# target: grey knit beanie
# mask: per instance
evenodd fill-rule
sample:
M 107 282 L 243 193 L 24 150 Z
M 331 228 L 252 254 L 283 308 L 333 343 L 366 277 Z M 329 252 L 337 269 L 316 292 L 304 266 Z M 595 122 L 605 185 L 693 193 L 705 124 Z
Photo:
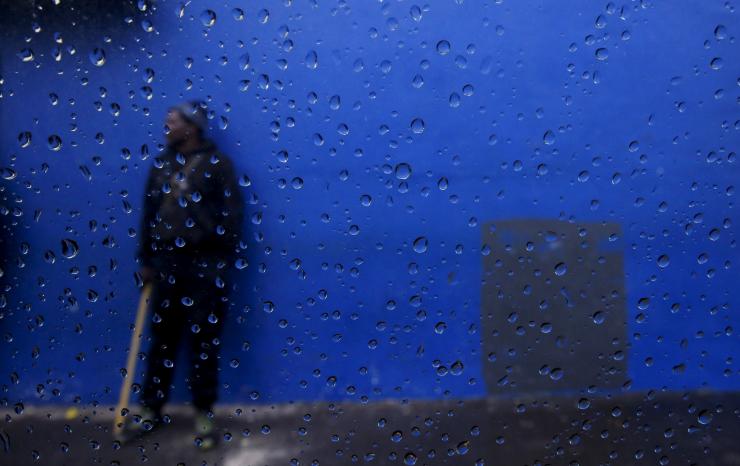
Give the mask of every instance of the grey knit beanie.
M 207 117 L 207 107 L 205 103 L 201 101 L 190 101 L 177 105 L 171 109 L 181 114 L 184 119 L 199 129 L 203 134 L 207 129 L 208 124 Z

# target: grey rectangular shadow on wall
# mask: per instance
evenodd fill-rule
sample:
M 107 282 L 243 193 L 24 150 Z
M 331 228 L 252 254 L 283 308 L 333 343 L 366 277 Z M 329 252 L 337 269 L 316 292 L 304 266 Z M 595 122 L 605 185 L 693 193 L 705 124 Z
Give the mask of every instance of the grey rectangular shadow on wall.
M 614 223 L 573 223 L 544 219 L 518 219 L 488 222 L 482 225 L 482 241 L 488 253 L 483 255 L 483 273 L 481 285 L 481 312 L 483 375 L 489 394 L 515 394 L 583 389 L 594 386 L 600 389 L 620 388 L 627 379 L 627 332 L 623 248 L 621 225 Z

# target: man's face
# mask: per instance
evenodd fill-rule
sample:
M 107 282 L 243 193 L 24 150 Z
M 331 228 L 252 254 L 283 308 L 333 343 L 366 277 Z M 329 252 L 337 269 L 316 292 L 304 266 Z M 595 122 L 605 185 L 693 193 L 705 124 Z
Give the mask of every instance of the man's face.
M 171 146 L 177 145 L 191 137 L 195 136 L 197 132 L 195 126 L 191 124 L 177 111 L 169 111 L 165 123 L 165 133 L 167 144 Z

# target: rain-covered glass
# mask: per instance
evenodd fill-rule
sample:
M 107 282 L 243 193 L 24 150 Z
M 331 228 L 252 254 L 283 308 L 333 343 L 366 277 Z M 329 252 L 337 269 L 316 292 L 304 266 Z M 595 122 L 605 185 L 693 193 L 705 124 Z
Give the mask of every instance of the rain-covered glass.
M 0 463 L 11 465 L 491 465 L 739 465 L 740 309 L 736 208 L 740 130 L 740 19 L 736 0 L 426 0 L 223 0 L 1 0 L 0 5 L 0 372 Z

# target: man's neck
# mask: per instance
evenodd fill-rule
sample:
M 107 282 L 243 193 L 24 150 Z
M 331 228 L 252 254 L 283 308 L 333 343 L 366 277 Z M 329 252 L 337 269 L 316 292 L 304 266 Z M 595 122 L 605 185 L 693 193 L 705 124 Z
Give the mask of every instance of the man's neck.
M 203 145 L 203 141 L 199 138 L 187 138 L 179 144 L 173 148 L 177 152 L 184 154 L 190 154 L 200 149 Z

